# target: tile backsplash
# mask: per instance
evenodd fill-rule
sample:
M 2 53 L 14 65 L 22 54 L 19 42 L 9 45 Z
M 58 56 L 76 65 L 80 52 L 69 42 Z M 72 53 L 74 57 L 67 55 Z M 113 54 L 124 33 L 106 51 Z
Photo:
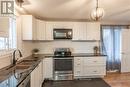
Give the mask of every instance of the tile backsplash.
M 54 49 L 57 48 L 71 48 L 72 52 L 75 53 L 93 53 L 93 47 L 95 46 L 99 46 L 99 42 L 80 42 L 66 41 L 53 41 L 51 42 L 34 42 L 34 48 L 38 48 L 40 51 L 40 53 L 53 53 Z

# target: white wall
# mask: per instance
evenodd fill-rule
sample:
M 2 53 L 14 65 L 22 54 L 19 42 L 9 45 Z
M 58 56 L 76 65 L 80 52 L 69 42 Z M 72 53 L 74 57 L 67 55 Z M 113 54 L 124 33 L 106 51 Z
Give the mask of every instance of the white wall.
M 99 43 L 97 42 L 79 42 L 65 41 L 54 41 L 50 42 L 34 42 L 34 48 L 36 48 L 40 49 L 40 52 L 38 53 L 53 53 L 54 49 L 57 48 L 62 47 L 60 48 L 64 47 L 68 47 L 71 48 L 72 52 L 75 53 L 92 53 L 93 51 L 93 47 L 95 46 L 99 46 Z

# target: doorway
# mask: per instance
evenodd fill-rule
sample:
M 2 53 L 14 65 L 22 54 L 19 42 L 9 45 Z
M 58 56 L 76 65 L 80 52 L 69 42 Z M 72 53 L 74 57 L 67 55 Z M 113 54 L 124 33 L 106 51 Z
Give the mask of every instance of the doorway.
M 102 37 L 102 50 L 103 54 L 107 55 L 107 71 L 110 72 L 120 72 L 121 68 L 121 43 L 122 39 L 121 41 L 122 33 L 122 29 L 126 29 L 127 26 L 117 26 L 111 25 L 109 26 L 105 25 L 101 27 Z

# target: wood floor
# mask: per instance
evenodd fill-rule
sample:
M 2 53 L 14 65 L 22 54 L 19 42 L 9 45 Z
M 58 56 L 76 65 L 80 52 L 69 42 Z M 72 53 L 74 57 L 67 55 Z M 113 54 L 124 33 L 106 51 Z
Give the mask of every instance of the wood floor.
M 112 87 L 130 87 L 130 73 L 122 73 L 124 74 L 116 73 L 111 73 L 107 74 L 107 76 L 103 79 Z

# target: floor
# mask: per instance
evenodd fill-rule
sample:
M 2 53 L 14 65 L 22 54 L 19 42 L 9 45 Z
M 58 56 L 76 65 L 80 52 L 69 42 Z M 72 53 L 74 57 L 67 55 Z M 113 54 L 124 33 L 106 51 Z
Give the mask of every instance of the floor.
M 111 86 L 107 84 L 104 80 L 100 79 L 86 79 L 84 80 L 80 80 L 66 81 L 48 81 L 44 82 L 43 87 L 109 87 Z
M 103 79 L 112 87 L 130 87 L 130 73 L 122 73 L 124 74 L 116 73 L 111 73 L 107 74 L 107 76 Z
M 130 87 L 130 73 L 122 73 L 124 74 L 116 73 L 108 73 L 106 77 L 105 76 L 104 81 L 110 85 L 112 87 Z M 77 79 L 77 81 L 71 82 L 67 81 L 69 82 L 57 82 L 55 85 L 53 82 L 49 82 L 49 85 L 48 83 L 44 85 L 47 85 L 42 87 L 99 87 L 97 86 L 99 85 L 97 84 L 96 85 L 96 86 L 87 86 L 89 82 L 90 83 L 91 83 L 90 85 L 91 85 L 93 84 L 90 82 L 88 80 L 88 82 L 84 81 L 80 81 L 80 83 Z M 73 86 L 72 85 L 72 84 L 78 84 Z M 105 87 L 103 86 L 99 86 L 100 87 Z M 56 85 L 59 84 L 58 86 Z M 94 82 L 96 83 L 98 83 L 96 82 Z M 52 85 L 53 83 L 53 86 Z

